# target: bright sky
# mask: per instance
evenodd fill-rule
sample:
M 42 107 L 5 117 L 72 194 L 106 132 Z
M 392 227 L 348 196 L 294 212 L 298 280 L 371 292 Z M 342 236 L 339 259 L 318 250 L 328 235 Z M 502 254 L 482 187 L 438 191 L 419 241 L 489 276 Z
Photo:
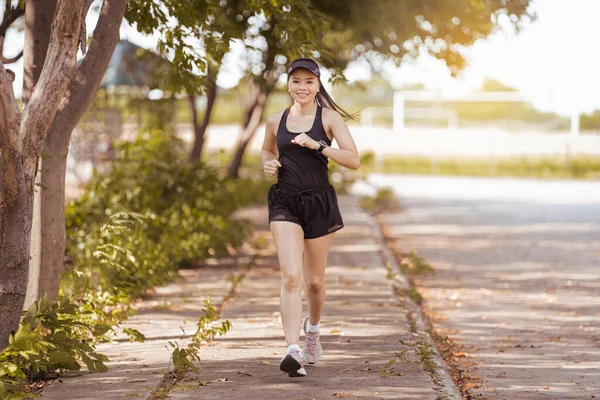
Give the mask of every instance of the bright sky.
M 422 82 L 431 89 L 439 89 L 455 95 L 470 89 L 477 89 L 484 77 L 490 77 L 519 90 L 541 110 L 569 114 L 574 107 L 586 113 L 600 108 L 600 59 L 597 55 L 597 42 L 600 37 L 600 25 L 597 21 L 600 10 L 600 0 L 537 0 L 534 4 L 539 18 L 518 35 L 499 33 L 477 44 L 469 52 L 470 65 L 457 80 L 451 79 L 440 64 L 430 59 L 422 59 L 418 62 L 398 68 L 386 68 L 387 76 L 395 87 L 400 87 L 405 83 Z M 232 52 L 218 78 L 218 84 L 223 87 L 235 86 L 242 73 L 243 57 L 239 49 Z M 156 39 L 144 37 L 125 24 L 121 27 L 121 37 L 147 48 L 153 48 Z M 7 35 L 5 54 L 12 55 L 22 48 L 22 34 Z M 368 70 L 358 62 L 348 68 L 346 74 L 350 80 L 364 79 L 369 76 Z M 22 64 L 18 62 L 10 66 L 17 75 L 14 91 L 20 96 L 22 81 Z M 92 15 L 88 19 L 88 32 L 92 31 L 96 19 Z

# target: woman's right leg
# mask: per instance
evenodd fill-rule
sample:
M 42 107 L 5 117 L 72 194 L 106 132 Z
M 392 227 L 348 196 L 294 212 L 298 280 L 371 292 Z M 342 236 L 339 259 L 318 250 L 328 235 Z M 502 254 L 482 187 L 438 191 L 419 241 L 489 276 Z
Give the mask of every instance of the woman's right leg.
M 284 221 L 274 221 L 270 223 L 271 231 L 274 239 L 281 271 L 281 284 L 280 309 L 284 333 L 288 346 L 293 344 L 298 345 L 299 341 L 302 309 L 302 303 L 301 292 L 303 281 L 303 269 L 304 235 L 303 229 L 297 224 Z

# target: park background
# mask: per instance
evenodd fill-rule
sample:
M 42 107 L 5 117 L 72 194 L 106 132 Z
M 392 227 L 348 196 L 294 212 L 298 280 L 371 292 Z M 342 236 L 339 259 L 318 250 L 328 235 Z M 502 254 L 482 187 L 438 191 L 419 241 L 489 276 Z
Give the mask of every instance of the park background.
M 574 180 L 596 180 L 600 173 L 600 117 L 598 60 L 593 50 L 599 4 L 593 0 L 561 1 L 428 1 L 412 7 L 403 2 L 351 2 L 345 7 L 334 1 L 242 2 L 216 1 L 79 1 L 85 20 L 88 55 L 79 52 L 75 69 L 85 72 L 55 100 L 46 85 L 36 85 L 57 114 L 32 114 L 52 123 L 48 129 L 39 128 L 37 146 L 17 149 L 32 166 L 37 182 L 15 202 L 2 191 L 2 207 L 32 203 L 31 213 L 23 208 L 23 226 L 5 225 L 21 245 L 3 247 L 3 267 L 15 265 L 12 257 L 32 259 L 5 281 L 18 286 L 18 301 L 0 296 L 12 323 L 2 317 L 2 347 L 12 342 L 2 354 L 2 391 L 36 391 L 35 383 L 84 364 L 90 371 L 105 371 L 105 358 L 94 347 L 120 333 L 142 342 L 144 335 L 135 329 L 119 330 L 118 325 L 134 313 L 136 302 L 177 277 L 179 268 L 264 247 L 265 237 L 252 238 L 250 224 L 232 217 L 237 210 L 263 201 L 271 181 L 263 177 L 258 156 L 266 116 L 291 104 L 286 91 L 286 66 L 294 57 L 313 56 L 322 64 L 323 82 L 341 107 L 360 114 L 356 121 L 347 121 L 361 155 L 361 170 L 357 174 L 332 165 L 332 179 L 340 194 L 364 192 L 372 196 L 362 204 L 372 213 L 393 209 L 406 186 L 394 193 L 381 185 L 381 173 L 408 176 L 436 175 L 541 178 L 568 189 Z M 2 63 L 16 75 L 13 84 L 15 108 L 26 111 L 41 103 L 34 89 L 43 67 L 55 17 L 51 5 L 65 2 L 3 1 Z M 215 330 L 206 321 L 218 317 L 208 303 L 189 347 L 172 346 L 175 371 L 187 371 L 204 343 L 229 329 L 226 323 Z M 86 65 L 87 56 L 104 52 L 105 67 Z M 111 50 L 95 48 L 94 36 L 110 35 Z M 120 3 L 119 32 L 103 15 L 114 11 Z M 3 161 L 15 150 L 2 142 Z M 515 189 L 538 184 L 524 179 Z M 33 184 L 26 173 L 18 183 Z

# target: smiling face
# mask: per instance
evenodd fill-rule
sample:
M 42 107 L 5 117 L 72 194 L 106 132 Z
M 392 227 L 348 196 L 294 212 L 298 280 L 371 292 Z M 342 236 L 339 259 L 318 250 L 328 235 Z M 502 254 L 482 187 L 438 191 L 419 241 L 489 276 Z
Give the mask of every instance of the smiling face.
M 314 99 L 319 90 L 319 81 L 317 76 L 305 69 L 298 69 L 292 73 L 288 81 L 288 86 L 290 94 L 295 101 L 301 104 L 306 104 L 314 102 Z

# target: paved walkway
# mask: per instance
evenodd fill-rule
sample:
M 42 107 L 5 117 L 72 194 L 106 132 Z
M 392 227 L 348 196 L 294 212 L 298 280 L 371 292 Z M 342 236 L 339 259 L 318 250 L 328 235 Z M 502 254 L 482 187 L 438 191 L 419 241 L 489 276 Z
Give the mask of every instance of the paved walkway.
M 419 291 L 425 297 L 427 308 L 439 333 L 449 335 L 463 351 L 457 354 L 460 366 L 470 378 L 466 383 L 473 399 L 577 399 L 600 398 L 600 192 L 597 182 L 585 182 L 419 177 L 383 177 L 373 178 L 373 183 L 395 187 L 405 207 L 405 212 L 385 216 L 384 220 L 402 252 L 417 249 L 436 270 L 436 274 L 417 281 Z
M 216 304 L 230 289 L 229 274 L 245 272 L 245 278 L 238 287 L 234 298 L 224 304 L 221 315 L 233 324 L 233 329 L 225 336 L 202 348 L 199 374 L 190 373 L 171 390 L 169 398 L 180 399 L 216 398 L 239 399 L 316 399 L 337 398 L 388 399 L 455 399 L 456 389 L 451 382 L 443 379 L 448 373 L 442 368 L 430 369 L 437 360 L 434 352 L 430 361 L 416 356 L 414 343 L 427 342 L 428 335 L 423 330 L 411 302 L 400 302 L 393 293 L 391 282 L 386 279 L 388 257 L 382 246 L 377 227 L 373 219 L 358 207 L 355 198 L 339 197 L 346 227 L 338 232 L 327 267 L 327 300 L 322 323 L 323 359 L 315 366 L 308 366 L 306 378 L 290 378 L 277 368 L 285 349 L 279 313 L 279 274 L 277 260 L 268 230 L 265 207 L 246 210 L 245 214 L 257 223 L 256 234 L 266 237 L 267 248 L 260 250 L 250 270 L 245 271 L 238 261 L 183 270 L 182 277 L 169 286 L 159 289 L 153 298 L 139 303 L 141 313 L 129 320 L 125 326 L 136 328 L 147 335 L 146 343 L 121 343 L 100 346 L 99 351 L 110 356 L 109 372 L 102 374 L 85 374 L 74 377 L 65 377 L 43 389 L 43 398 L 86 399 L 147 398 L 170 367 L 167 341 L 177 340 L 183 344 L 180 326 L 186 325 L 186 333 L 192 332 L 206 295 L 210 294 Z

